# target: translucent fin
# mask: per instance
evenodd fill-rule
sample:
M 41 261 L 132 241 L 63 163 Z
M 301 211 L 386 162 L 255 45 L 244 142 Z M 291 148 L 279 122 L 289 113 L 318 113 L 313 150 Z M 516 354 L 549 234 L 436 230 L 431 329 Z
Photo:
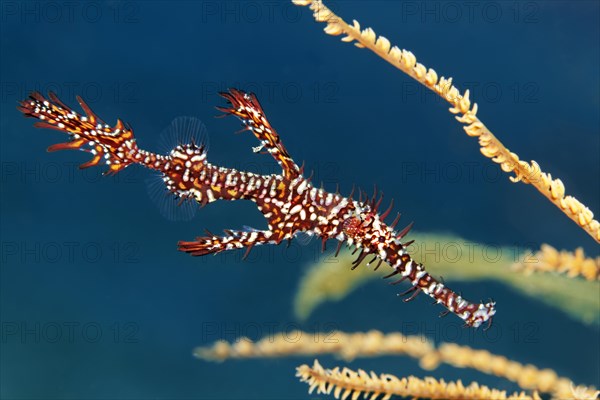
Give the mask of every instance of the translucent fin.
M 261 230 L 259 229 L 254 228 L 250 226 L 244 225 L 243 224 L 243 228 L 242 232 L 261 232 Z
M 147 192 L 151 200 L 157 207 L 161 215 L 169 221 L 189 221 L 195 216 L 197 209 L 201 206 L 192 198 L 182 198 L 178 197 L 167 189 L 164 180 L 164 174 L 154 174 L 151 177 L 146 179 Z
M 305 246 L 309 244 L 313 238 L 315 236 L 310 232 L 306 232 L 300 231 L 295 234 L 295 237 L 297 241 L 300 245 Z
M 208 150 L 209 143 L 208 132 L 203 122 L 198 118 L 187 116 L 178 116 L 162 132 L 159 138 L 159 148 L 163 154 L 167 154 L 176 147 L 181 145 L 192 144 L 203 148 L 205 152 Z
M 158 145 L 162 153 L 168 154 L 175 148 L 179 146 L 184 147 L 194 147 L 201 148 L 205 153 L 208 149 L 208 137 L 207 130 L 202 121 L 197 118 L 188 116 L 179 116 L 174 119 L 162 132 L 159 137 Z M 160 173 L 146 180 L 147 191 L 149 196 L 152 201 L 158 208 L 162 216 L 171 221 L 189 221 L 194 217 L 199 205 L 195 199 L 178 197 L 168 190 L 164 181 L 164 175 Z

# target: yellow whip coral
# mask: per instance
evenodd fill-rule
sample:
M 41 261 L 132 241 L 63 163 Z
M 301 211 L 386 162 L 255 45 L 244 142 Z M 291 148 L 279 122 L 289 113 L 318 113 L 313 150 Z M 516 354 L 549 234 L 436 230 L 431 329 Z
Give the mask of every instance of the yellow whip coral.
M 575 398 L 580 399 L 596 399 L 599 393 L 594 387 L 576 386 L 569 378 L 559 376 L 553 369 L 542 369 L 530 364 L 523 364 L 489 352 L 449 343 L 442 343 L 437 348 L 423 336 L 406 335 L 396 332 L 385 334 L 375 329 L 368 332 L 348 333 L 337 331 L 315 335 L 310 333 L 297 331 L 287 334 L 275 334 L 264 338 L 255 343 L 245 337 L 233 344 L 223 341 L 217 341 L 213 346 L 194 349 L 194 355 L 199 358 L 212 361 L 223 361 L 230 358 L 268 358 L 292 356 L 312 356 L 333 354 L 347 361 L 351 361 L 358 357 L 371 357 L 404 355 L 419 360 L 419 365 L 426 370 L 434 370 L 441 364 L 447 364 L 459 368 L 468 368 L 509 380 L 519 385 L 523 389 L 552 394 L 557 399 Z M 291 342 L 288 337 L 298 338 Z M 363 391 L 369 391 L 365 385 Z
M 371 27 L 361 30 L 361 26 L 355 19 L 351 26 L 324 5 L 321 0 L 292 0 L 295 5 L 310 6 L 316 21 L 328 23 L 324 30 L 329 35 L 345 35 L 341 41 L 352 42 L 359 48 L 367 48 L 426 87 L 434 92 L 451 104 L 450 113 L 457 114 L 456 119 L 465 125 L 464 129 L 469 136 L 478 137 L 482 154 L 496 163 L 500 164 L 501 169 L 508 173 L 512 172 L 516 175 L 510 178 L 512 182 L 521 182 L 531 184 L 566 215 L 587 232 L 595 240 L 600 244 L 600 224 L 594 217 L 592 211 L 572 196 L 565 196 L 565 187 L 561 179 L 553 179 L 551 175 L 541 171 L 539 164 L 534 161 L 530 163 L 520 160 L 517 154 L 508 150 L 492 133 L 476 115 L 478 108 L 476 103 L 471 104 L 469 89 L 462 94 L 452 83 L 452 78 L 438 77 L 436 71 L 417 62 L 415 55 L 409 51 L 391 45 L 388 39 L 382 36 L 377 36 Z
M 452 399 L 475 400 L 488 399 L 501 400 L 505 399 L 518 400 L 526 400 L 541 399 L 536 393 L 531 397 L 522 392 L 507 396 L 505 391 L 489 388 L 474 382 L 465 387 L 460 380 L 456 382 L 447 382 L 429 377 L 422 379 L 411 376 L 407 378 L 398 378 L 394 375 L 386 374 L 377 375 L 373 372 L 368 373 L 363 370 L 354 371 L 347 368 L 324 369 L 316 359 L 313 366 L 303 365 L 297 368 L 297 375 L 301 381 L 310 384 L 309 394 L 316 389 L 319 394 L 333 394 L 335 398 L 344 400 L 348 398 L 355 400 L 362 394 L 366 397 L 371 393 L 370 400 L 376 400 L 380 395 L 382 400 L 388 400 L 394 395 L 405 397 L 433 399 Z
M 574 277 L 581 276 L 589 281 L 593 281 L 600 280 L 600 257 L 593 258 L 585 256 L 583 248 L 577 248 L 574 253 L 565 250 L 559 251 L 553 247 L 547 244 L 542 244 L 540 251 L 536 252 L 530 259 L 514 264 L 513 268 L 517 270 L 522 270 L 527 273 L 540 272 L 552 272 L 565 273 L 569 277 Z

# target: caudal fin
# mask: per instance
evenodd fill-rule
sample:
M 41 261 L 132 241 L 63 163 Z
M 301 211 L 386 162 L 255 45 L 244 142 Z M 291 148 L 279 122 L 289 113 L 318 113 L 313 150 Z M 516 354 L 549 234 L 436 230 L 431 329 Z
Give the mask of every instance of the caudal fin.
M 93 156 L 91 160 L 81 165 L 80 168 L 86 168 L 100 164 L 102 161 L 110 167 L 106 174 L 114 174 L 135 161 L 135 157 L 138 153 L 138 148 L 131 127 L 119 120 L 113 128 L 100 119 L 78 95 L 77 99 L 86 115 L 81 115 L 60 101 L 54 93 L 50 92 L 47 99 L 37 92 L 33 92 L 28 99 L 21 101 L 17 108 L 26 116 L 38 119 L 34 126 L 41 128 L 48 128 L 60 131 L 69 135 L 70 141 L 49 146 L 48 151 L 55 151 L 69 149 L 77 149 L 91 153 Z

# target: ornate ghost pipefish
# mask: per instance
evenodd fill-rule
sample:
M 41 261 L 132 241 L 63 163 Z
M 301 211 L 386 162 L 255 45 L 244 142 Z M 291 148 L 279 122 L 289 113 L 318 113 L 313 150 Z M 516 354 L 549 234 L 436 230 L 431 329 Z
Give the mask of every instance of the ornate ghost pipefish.
M 200 143 L 180 144 L 167 155 L 161 155 L 142 150 L 138 146 L 131 127 L 119 120 L 113 128 L 100 120 L 81 98 L 77 98 L 86 115 L 81 115 L 64 104 L 51 92 L 48 99 L 35 92 L 17 108 L 26 116 L 40 119 L 34 126 L 54 129 L 68 134 L 71 141 L 50 146 L 47 150 L 79 149 L 92 153 L 92 159 L 79 167 L 85 168 L 104 163 L 109 167 L 107 173 L 114 174 L 132 164 L 138 164 L 161 173 L 167 189 L 182 200 L 193 199 L 202 205 L 219 200 L 249 200 L 254 202 L 267 221 L 268 230 L 225 230 L 225 236 L 217 236 L 209 232 L 193 241 L 179 241 L 178 250 L 197 256 L 245 248 L 244 259 L 254 245 L 279 244 L 285 239 L 291 240 L 296 234 L 303 232 L 320 237 L 324 249 L 327 239 L 339 240 L 336 256 L 342 245 L 354 246 L 360 253 L 353 264 L 355 269 L 366 256 L 374 256 L 372 261 L 386 262 L 393 270 L 386 278 L 399 276 L 397 283 L 408 279 L 412 286 L 405 294 L 412 292 L 409 301 L 422 291 L 451 312 L 462 318 L 467 326 L 477 327 L 488 320 L 491 325 L 496 303 L 473 303 L 466 300 L 430 275 L 421 264 L 412 260 L 406 249 L 411 242 L 402 243 L 401 239 L 409 232 L 411 225 L 399 231 L 394 230 L 400 215 L 388 226 L 384 221 L 392 211 L 393 203 L 383 213 L 377 214 L 383 197 L 377 199 L 377 192 L 370 198 L 361 192 L 358 200 L 316 188 L 303 174 L 303 170 L 294 162 L 266 117 L 255 95 L 234 89 L 220 94 L 229 102 L 227 107 L 217 107 L 227 115 L 234 115 L 241 120 L 245 130 L 251 131 L 261 143 L 254 152 L 265 150 L 272 155 L 282 169 L 282 174 L 263 175 L 216 166 L 207 161 L 207 148 Z

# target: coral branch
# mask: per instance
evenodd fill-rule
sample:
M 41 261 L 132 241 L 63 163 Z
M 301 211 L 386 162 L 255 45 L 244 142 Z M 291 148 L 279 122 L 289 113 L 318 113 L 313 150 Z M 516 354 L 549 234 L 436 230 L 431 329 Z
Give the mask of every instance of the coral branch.
M 504 172 L 516 174 L 510 181 L 531 184 L 565 214 L 582 228 L 600 244 L 600 223 L 594 219 L 592 211 L 572 196 L 565 196 L 565 187 L 560 179 L 553 179 L 551 175 L 541 171 L 539 164 L 534 161 L 530 163 L 520 160 L 516 154 L 508 150 L 492 133 L 476 115 L 478 107 L 476 103 L 472 104 L 469 98 L 470 94 L 468 89 L 462 94 L 452 83 L 452 78 L 438 78 L 436 71 L 417 62 L 415 55 L 409 51 L 391 45 L 388 39 L 382 36 L 377 36 L 371 28 L 361 29 L 360 25 L 355 19 L 350 26 L 323 4 L 321 0 L 292 0 L 295 5 L 310 6 L 316 21 L 327 23 L 324 32 L 335 36 L 345 34 L 341 41 L 352 42 L 359 48 L 367 48 L 429 89 L 433 91 L 452 105 L 450 112 L 457 115 L 456 119 L 464 125 L 464 129 L 469 136 L 478 137 L 482 154 L 499 165 Z
M 198 348 L 193 352 L 197 358 L 213 361 L 223 361 L 229 358 L 267 358 L 293 356 L 312 356 L 333 354 L 349 362 L 358 357 L 371 357 L 395 355 L 405 355 L 418 360 L 421 367 L 426 370 L 434 370 L 441 364 L 447 364 L 459 368 L 470 368 L 514 382 L 524 389 L 553 394 L 553 398 L 596 399 L 600 392 L 593 387 L 577 386 L 568 378 L 561 377 L 551 369 L 541 369 L 529 364 L 522 364 L 484 350 L 476 350 L 467 346 L 445 343 L 436 348 L 422 336 L 406 336 L 398 332 L 385 334 L 374 330 L 365 333 L 345 333 L 337 330 L 326 334 L 297 331 L 268 336 L 255 343 L 245 338 L 232 345 L 224 341 L 216 342 L 213 346 Z
M 363 370 L 354 371 L 347 368 L 324 369 L 316 359 L 313 366 L 303 365 L 297 368 L 297 375 L 301 381 L 310 384 L 309 393 L 313 393 L 315 388 L 319 394 L 333 394 L 336 399 L 346 400 L 352 394 L 351 400 L 356 400 L 362 394 L 366 397 L 371 394 L 370 399 L 374 400 L 381 396 L 383 400 L 387 400 L 394 395 L 405 397 L 433 399 L 471 399 L 475 400 L 486 399 L 510 399 L 519 400 L 540 399 L 538 395 L 529 396 L 524 393 L 516 393 L 507 397 L 506 392 L 484 386 L 474 382 L 465 387 L 460 380 L 456 382 L 447 382 L 429 377 L 422 379 L 411 376 L 407 378 L 398 378 L 394 375 L 386 374 L 377 375 L 373 372 L 368 373 Z
M 458 368 L 472 368 L 484 373 L 501 377 L 514 382 L 524 389 L 532 389 L 542 392 L 552 393 L 553 397 L 557 399 L 575 398 L 580 399 L 596 399 L 600 394 L 595 388 L 582 386 L 575 387 L 572 381 L 564 377 L 560 377 L 551 369 L 540 369 L 530 364 L 524 365 L 515 361 L 510 360 L 503 356 L 495 355 L 485 350 L 474 350 L 467 346 L 461 346 L 449 343 L 445 343 L 440 345 L 436 352 L 427 356 L 428 370 L 436 367 L 435 359 Z M 422 358 L 421 367 L 425 366 Z
M 407 355 L 414 358 L 420 358 L 434 351 L 433 345 L 425 338 L 418 336 L 406 336 L 400 333 L 393 333 L 385 335 L 378 331 L 374 330 L 365 333 L 346 333 L 338 331 L 327 333 L 311 333 L 298 331 L 282 333 L 266 337 L 254 343 L 245 337 L 231 345 L 225 341 L 219 341 L 209 347 L 199 347 L 194 350 L 194 355 L 199 358 L 212 361 L 221 361 L 231 358 L 266 358 L 296 355 L 334 354 L 347 361 L 350 361 L 357 357 L 392 355 Z
M 582 248 L 577 248 L 574 253 L 565 250 L 559 251 L 550 245 L 542 244 L 541 250 L 521 262 L 514 264 L 513 268 L 517 270 L 521 270 L 527 273 L 540 272 L 552 272 L 565 273 L 570 277 L 576 277 L 581 276 L 590 281 L 600 280 L 600 257 L 593 258 L 586 257 Z

